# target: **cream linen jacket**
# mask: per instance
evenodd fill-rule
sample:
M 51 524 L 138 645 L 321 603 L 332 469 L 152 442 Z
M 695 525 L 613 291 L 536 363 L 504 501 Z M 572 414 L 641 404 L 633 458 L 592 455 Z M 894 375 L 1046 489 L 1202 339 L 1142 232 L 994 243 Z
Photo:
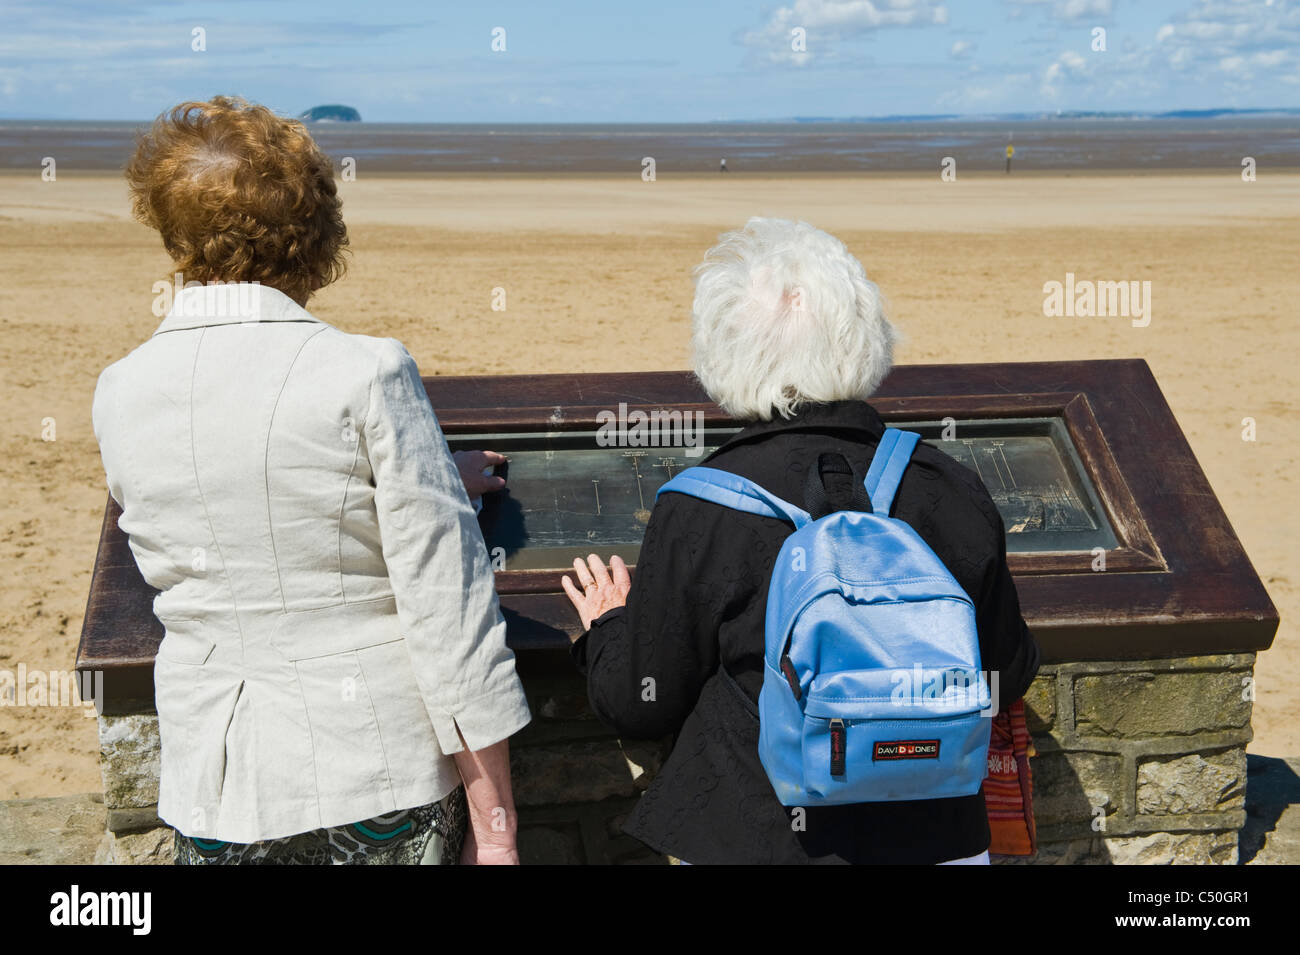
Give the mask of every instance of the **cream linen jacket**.
M 247 284 L 185 288 L 151 339 L 101 373 L 93 399 L 93 420 L 111 495 L 122 507 L 121 525 L 144 579 L 161 591 L 153 607 L 166 632 L 155 662 L 155 693 L 161 739 L 160 817 L 186 835 L 246 843 L 352 822 L 438 800 L 461 783 L 451 753 L 493 745 L 524 727 L 531 717 L 505 636 L 484 539 L 412 358 L 399 341 L 345 333 L 319 320 L 274 288 Z

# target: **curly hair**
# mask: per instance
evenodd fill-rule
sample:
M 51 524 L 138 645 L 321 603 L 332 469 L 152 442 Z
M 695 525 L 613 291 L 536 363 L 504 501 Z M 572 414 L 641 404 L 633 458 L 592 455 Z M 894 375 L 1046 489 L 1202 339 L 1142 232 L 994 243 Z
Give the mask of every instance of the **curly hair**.
M 135 218 L 159 231 L 165 248 L 186 281 L 256 282 L 275 288 L 301 303 L 312 293 L 340 277 L 345 269 L 344 256 L 348 242 L 331 165 L 301 123 L 278 116 L 265 107 L 231 97 L 214 97 L 210 102 L 186 102 L 159 116 L 139 140 L 125 172 Z

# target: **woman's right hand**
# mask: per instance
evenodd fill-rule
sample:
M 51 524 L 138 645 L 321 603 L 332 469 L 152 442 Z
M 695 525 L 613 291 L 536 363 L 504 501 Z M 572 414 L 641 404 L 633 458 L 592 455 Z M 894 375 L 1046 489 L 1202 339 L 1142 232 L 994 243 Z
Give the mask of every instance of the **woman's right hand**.
M 461 856 L 461 864 L 519 864 L 516 842 L 517 821 L 511 786 L 508 738 L 476 751 L 469 750 L 457 725 L 463 749 L 453 755 L 465 787 L 468 821 Z
M 460 858 L 460 865 L 520 865 L 517 848 L 512 839 L 508 844 L 503 842 L 480 843 L 471 828 L 466 834 Z

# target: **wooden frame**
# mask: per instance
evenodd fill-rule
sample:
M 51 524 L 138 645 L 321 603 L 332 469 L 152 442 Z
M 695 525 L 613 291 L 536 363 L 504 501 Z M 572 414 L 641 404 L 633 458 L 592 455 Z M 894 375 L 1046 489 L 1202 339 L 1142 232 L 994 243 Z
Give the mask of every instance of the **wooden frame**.
M 1106 570 L 1093 571 L 1091 553 L 1013 553 L 1008 556 L 1026 621 L 1039 640 L 1045 662 L 1168 657 L 1263 650 L 1270 646 L 1278 624 L 1277 614 L 1145 362 L 1139 358 L 1096 361 L 902 366 L 895 368 L 871 402 L 885 420 L 1061 417 L 1120 543 L 1106 554 Z M 644 411 L 702 411 L 708 427 L 734 426 L 687 371 L 592 374 L 425 378 L 426 389 L 447 437 L 471 433 L 596 430 L 598 414 L 624 403 Z M 106 670 L 106 693 L 115 708 L 152 700 L 152 660 L 163 630 L 152 614 L 153 591 L 143 582 L 117 523 L 118 508 L 108 500 L 78 655 L 78 668 Z M 502 571 L 496 584 L 514 648 L 520 651 L 562 650 L 580 625 L 553 571 Z

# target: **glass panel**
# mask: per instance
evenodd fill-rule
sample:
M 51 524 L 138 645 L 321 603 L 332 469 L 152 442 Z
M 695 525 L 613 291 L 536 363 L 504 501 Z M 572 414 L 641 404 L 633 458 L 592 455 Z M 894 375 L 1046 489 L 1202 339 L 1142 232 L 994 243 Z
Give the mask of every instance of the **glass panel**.
M 1062 420 L 1058 418 L 960 420 L 946 435 L 940 422 L 897 422 L 890 425 L 919 432 L 924 440 L 979 474 L 1005 523 L 1009 552 L 1087 552 L 1098 546 L 1110 550 L 1119 545 Z
M 606 558 L 614 552 L 634 564 L 658 487 L 682 469 L 700 462 L 736 429 L 705 430 L 702 447 L 600 447 L 595 432 L 457 435 L 447 437 L 451 449 L 490 449 L 509 455 L 507 492 L 488 496 L 480 519 L 489 550 L 504 548 L 508 570 L 567 568 L 574 558 L 595 552 Z M 979 474 L 1005 521 L 1009 552 L 1088 551 L 1097 546 L 1112 550 L 1118 543 L 1060 419 L 1029 418 L 958 421 L 945 441 L 942 422 L 927 421 L 890 423 L 921 433 L 924 439 Z

